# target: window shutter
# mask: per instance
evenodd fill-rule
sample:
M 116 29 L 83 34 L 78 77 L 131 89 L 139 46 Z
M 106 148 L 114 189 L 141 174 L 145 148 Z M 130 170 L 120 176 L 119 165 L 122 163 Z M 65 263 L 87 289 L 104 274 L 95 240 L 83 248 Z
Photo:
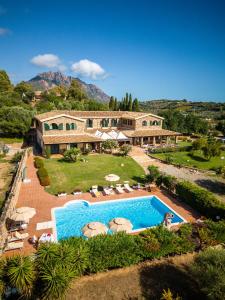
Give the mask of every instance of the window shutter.
M 49 124 L 45 123 L 44 122 L 44 127 L 45 131 L 46 131 L 50 130 L 50 128 Z
M 63 123 L 60 123 L 58 126 L 59 131 L 60 130 L 63 130 Z
M 70 124 L 68 123 L 66 123 L 66 130 L 70 130 Z
M 74 123 L 71 123 L 70 126 L 71 130 L 74 130 Z

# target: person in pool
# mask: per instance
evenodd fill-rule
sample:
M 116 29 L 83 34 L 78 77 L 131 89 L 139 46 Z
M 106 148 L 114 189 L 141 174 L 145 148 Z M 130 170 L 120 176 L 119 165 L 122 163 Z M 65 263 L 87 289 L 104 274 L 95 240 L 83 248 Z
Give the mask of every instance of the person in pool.
M 164 217 L 163 224 L 167 227 L 171 225 L 172 221 L 172 220 L 174 216 L 172 213 L 168 212 L 164 215 Z

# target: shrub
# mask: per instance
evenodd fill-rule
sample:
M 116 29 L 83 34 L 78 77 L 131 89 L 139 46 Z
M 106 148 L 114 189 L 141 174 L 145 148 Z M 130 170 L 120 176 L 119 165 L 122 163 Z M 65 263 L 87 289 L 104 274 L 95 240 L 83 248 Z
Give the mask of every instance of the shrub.
M 197 281 L 202 292 L 205 293 L 208 299 L 216 300 L 223 300 L 225 297 L 225 250 L 223 249 L 220 250 L 216 249 L 207 249 L 196 257 L 194 262 L 191 268 L 191 272 L 196 281 Z
M 208 229 L 210 233 L 210 236 L 215 240 L 220 243 L 225 243 L 225 220 L 222 220 L 218 222 L 214 222 L 210 220 L 208 220 L 204 222 L 206 223 Z
M 165 157 L 165 162 L 169 164 L 171 164 L 173 162 L 173 158 L 171 154 L 166 154 Z
M 114 140 L 106 140 L 102 142 L 102 148 L 105 152 L 106 151 L 112 152 L 112 150 L 117 148 L 118 146 L 118 142 Z
M 18 152 L 20 151 L 16 152 L 13 156 L 11 160 L 12 163 L 19 163 L 17 162 L 21 161 L 23 154 L 23 152 L 22 151 Z
M 176 188 L 176 192 L 178 196 L 181 200 L 185 202 L 204 215 L 211 218 L 216 218 L 216 216 L 220 216 L 222 219 L 225 218 L 225 204 L 224 204 L 219 200 L 210 192 L 205 189 L 187 181 L 182 181 L 177 183 Z
M 49 186 L 50 184 L 50 178 L 49 178 L 47 170 L 43 167 L 40 167 L 37 172 L 38 177 L 41 185 L 44 186 Z
M 147 175 L 147 179 L 151 182 L 152 182 L 156 181 L 159 176 L 160 176 L 160 172 L 158 167 L 153 165 L 149 165 L 151 166 L 148 166 L 149 175 Z
M 120 155 L 125 156 L 127 156 L 129 152 L 130 152 L 132 148 L 131 145 L 127 144 L 123 144 L 120 148 Z
M 70 162 L 76 162 L 78 157 L 79 156 L 81 152 L 79 148 L 73 147 L 75 148 L 72 148 L 68 150 L 67 150 L 63 153 L 64 159 L 65 161 Z
M 163 176 L 162 177 L 162 182 L 165 187 L 171 192 L 173 192 L 175 189 L 177 182 L 177 181 L 176 177 L 169 175 L 165 175 Z
M 118 234 L 99 236 L 92 238 L 87 241 L 89 248 L 90 253 L 90 257 L 89 272 L 94 273 L 104 271 L 115 268 L 127 266 L 137 263 L 141 261 L 141 252 L 138 241 L 140 238 L 137 236 L 128 235 L 124 233 L 118 233 Z
M 34 159 L 34 163 L 35 167 L 39 169 L 40 168 L 44 167 L 44 164 L 42 159 L 38 157 L 35 157 Z

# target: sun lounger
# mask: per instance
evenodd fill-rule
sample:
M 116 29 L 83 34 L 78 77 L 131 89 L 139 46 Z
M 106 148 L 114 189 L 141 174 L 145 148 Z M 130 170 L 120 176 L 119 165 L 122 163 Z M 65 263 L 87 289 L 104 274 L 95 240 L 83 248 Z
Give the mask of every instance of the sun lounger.
M 129 192 L 132 192 L 133 190 L 128 183 L 124 183 L 124 189 Z
M 95 196 L 96 197 L 100 196 L 100 192 L 98 191 L 98 187 L 96 186 L 92 186 L 92 189 L 90 190 L 91 194 Z
M 9 230 L 7 231 L 12 232 L 20 230 L 24 230 L 27 229 L 28 224 L 26 223 L 22 223 L 24 224 L 19 224 L 10 226 Z
M 124 193 L 124 191 L 122 187 L 121 188 L 121 184 L 117 184 L 115 190 L 116 188 L 116 191 L 120 194 Z
M 10 242 L 12 243 L 8 243 L 4 250 L 7 251 L 19 249 L 22 249 L 24 245 L 24 243 L 22 242 Z
M 28 239 L 29 234 L 27 233 L 22 233 L 22 234 L 17 231 L 15 231 L 12 236 L 8 237 L 8 242 L 12 242 L 26 239 L 27 237 Z
M 105 195 L 110 195 L 111 193 L 111 192 L 108 187 L 104 187 L 106 188 L 103 188 L 103 191 Z

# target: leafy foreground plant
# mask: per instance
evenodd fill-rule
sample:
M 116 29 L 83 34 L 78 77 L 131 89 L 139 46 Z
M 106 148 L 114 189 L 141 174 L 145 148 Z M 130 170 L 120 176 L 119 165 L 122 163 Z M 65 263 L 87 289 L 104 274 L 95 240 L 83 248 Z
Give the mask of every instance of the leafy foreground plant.
M 217 300 L 221 300 L 225 299 L 225 250 L 221 248 L 221 250 L 209 248 L 197 256 L 191 268 L 191 272 L 196 281 L 197 281 L 202 292 L 205 293 L 208 299 Z
M 21 295 L 25 296 L 27 298 L 31 296 L 35 279 L 36 278 L 35 274 L 34 263 L 31 259 L 30 257 L 22 256 L 18 255 L 11 258 L 8 258 L 6 262 L 6 277 L 8 282 L 11 287 L 15 287 Z

